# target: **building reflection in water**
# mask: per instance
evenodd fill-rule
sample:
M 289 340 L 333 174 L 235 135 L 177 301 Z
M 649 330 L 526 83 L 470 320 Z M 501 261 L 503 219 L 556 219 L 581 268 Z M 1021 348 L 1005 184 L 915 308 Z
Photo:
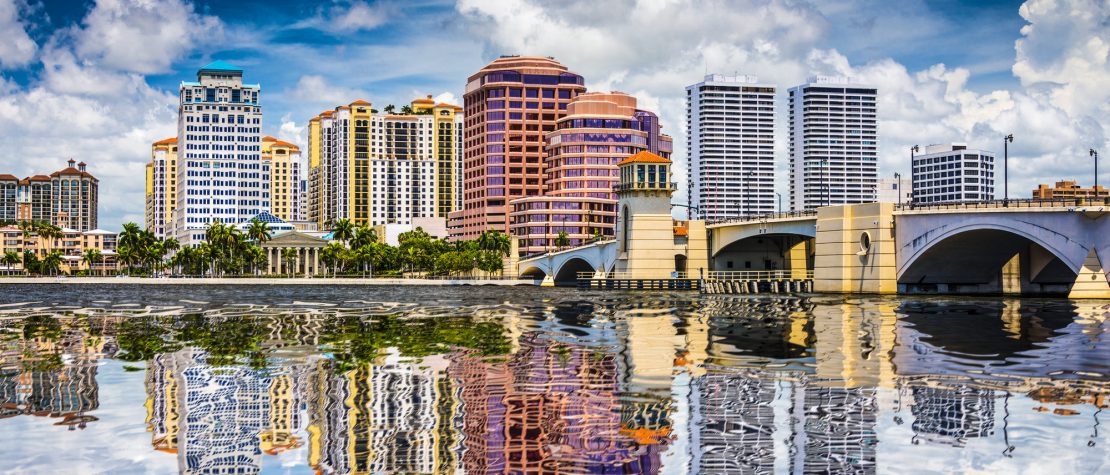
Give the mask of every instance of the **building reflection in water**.
M 90 413 L 96 410 L 100 404 L 97 380 L 98 362 L 100 358 L 114 356 L 115 346 L 113 338 L 98 335 L 100 328 L 65 328 L 53 315 L 40 314 L 28 317 L 24 322 L 20 338 L 0 341 L 0 419 L 26 415 L 59 419 L 53 425 L 64 426 L 71 430 L 83 429 L 98 418 Z
M 1105 325 L 1105 311 L 1062 303 L 920 301 L 710 297 L 692 303 L 679 298 L 638 302 L 552 302 L 536 308 L 502 305 L 472 308 L 465 318 L 453 320 L 418 306 L 362 310 L 216 309 L 183 324 L 173 318 L 120 325 L 117 319 L 26 318 L 18 338 L 4 339 L 0 375 L 0 418 L 31 415 L 52 417 L 75 429 L 97 419 L 97 360 L 145 347 L 146 420 L 153 450 L 174 454 L 183 473 L 257 473 L 278 457 L 294 456 L 320 474 L 375 473 L 657 473 L 671 468 L 692 473 L 783 473 L 876 472 L 892 462 L 878 457 L 879 438 L 926 447 L 968 447 L 987 444 L 1004 454 L 1022 449 L 1011 438 L 1014 425 L 1045 417 L 1089 418 L 1093 445 L 1098 441 L 1098 412 L 1106 408 L 1105 360 L 1073 348 L 1096 347 Z M 136 328 L 155 329 L 153 339 L 134 334 Z M 1019 414 L 1011 398 L 1029 401 Z M 229 333 L 230 342 L 203 336 Z

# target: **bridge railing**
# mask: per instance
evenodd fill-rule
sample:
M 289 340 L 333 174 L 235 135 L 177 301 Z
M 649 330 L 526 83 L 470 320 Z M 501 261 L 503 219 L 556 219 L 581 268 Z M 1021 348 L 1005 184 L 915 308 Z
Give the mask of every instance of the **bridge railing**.
M 813 270 L 808 270 L 798 269 L 796 270 L 767 270 L 745 271 L 709 271 L 706 276 L 706 280 L 711 281 L 770 281 L 795 280 L 813 280 Z
M 605 279 L 622 280 L 626 280 L 641 279 L 641 278 L 632 273 L 626 272 L 609 272 L 605 274 Z M 576 274 L 578 280 L 590 280 L 595 278 L 595 272 L 580 272 Z M 677 279 L 688 279 L 693 278 L 686 272 L 672 272 L 668 278 Z M 658 279 L 649 279 L 652 280 L 660 280 Z
M 979 209 L 1015 208 L 1021 209 L 1036 208 L 1066 208 L 1084 206 L 1105 206 L 1110 204 L 1110 200 L 1102 197 L 1098 198 L 1046 198 L 1016 199 L 938 203 L 907 203 L 895 206 L 895 210 L 902 211 L 922 210 Z
M 808 217 L 816 216 L 817 210 L 806 210 L 800 211 L 781 212 L 742 216 L 707 221 L 708 225 L 735 223 L 754 222 L 765 221 L 773 219 Z

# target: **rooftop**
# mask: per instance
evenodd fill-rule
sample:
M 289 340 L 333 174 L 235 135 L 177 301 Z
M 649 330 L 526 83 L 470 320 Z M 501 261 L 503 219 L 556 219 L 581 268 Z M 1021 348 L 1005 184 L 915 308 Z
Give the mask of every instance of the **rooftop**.
M 243 73 L 243 69 L 221 60 L 217 60 L 205 66 L 198 71 L 198 73 L 209 72 L 224 72 L 239 73 L 240 75 Z
M 618 164 L 618 166 L 635 163 L 647 163 L 668 164 L 672 163 L 671 160 L 662 157 L 653 153 L 646 151 L 641 151 L 625 159 Z

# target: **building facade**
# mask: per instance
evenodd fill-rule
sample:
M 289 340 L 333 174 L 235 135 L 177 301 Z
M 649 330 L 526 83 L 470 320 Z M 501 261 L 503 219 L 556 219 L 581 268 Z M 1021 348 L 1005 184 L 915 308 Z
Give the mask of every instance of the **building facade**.
M 79 231 L 86 231 L 97 228 L 98 188 L 98 180 L 86 171 L 86 163 L 80 162 L 75 164 L 75 160 L 69 159 L 67 168 L 51 173 L 51 204 L 54 224 L 59 227 L 75 229 Z
M 151 160 L 146 166 L 145 219 L 145 227 L 161 239 L 171 236 L 173 210 L 176 206 L 177 194 L 177 158 L 178 150 L 177 137 L 157 141 L 152 144 L 151 155 Z
M 912 165 L 913 201 L 920 204 L 993 200 L 995 195 L 994 180 L 994 154 L 988 151 L 967 149 L 966 144 L 960 143 L 928 145 L 924 154 L 914 156 Z
M 1092 187 L 1084 188 L 1077 184 L 1076 180 L 1065 180 L 1061 181 L 1057 181 L 1053 187 L 1043 184 L 1039 184 L 1037 189 L 1033 190 L 1032 195 L 1033 199 L 1065 199 L 1088 198 L 1105 198 L 1110 197 L 1110 193 L 1105 186 L 1099 185 Z
M 309 122 L 309 176 L 308 219 L 322 227 L 344 218 L 365 225 L 410 224 L 414 218 L 443 218 L 458 205 L 458 161 L 462 121 L 461 108 L 420 98 L 400 113 L 379 113 L 369 102 L 360 100 L 322 113 Z
M 303 166 L 300 148 L 295 144 L 277 139 L 271 136 L 262 137 L 261 156 L 264 168 L 269 167 L 271 198 L 270 213 L 285 221 L 301 221 L 305 220 L 304 205 L 305 199 L 301 188 Z
M 821 206 L 875 202 L 878 176 L 877 88 L 862 85 L 852 78 L 836 77 L 814 77 L 806 84 L 790 88 L 788 97 L 789 159 L 790 174 L 789 189 L 791 208 L 797 211 L 814 209 Z
M 911 179 L 902 177 L 879 179 L 877 189 L 877 202 L 883 202 L 900 203 L 907 204 L 913 201 L 913 188 Z
M 490 228 L 509 233 L 510 200 L 543 195 L 545 172 L 545 134 L 555 130 L 557 120 L 565 116 L 569 101 L 585 91 L 584 79 L 550 57 L 502 56 L 469 77 L 464 96 L 465 105 L 462 188 L 463 192 L 462 209 L 450 214 L 449 225 L 453 239 L 472 239 Z
M 196 82 L 182 82 L 179 91 L 177 190 L 176 204 L 173 213 L 173 234 L 183 246 L 196 246 L 205 241 L 205 228 L 215 221 L 234 225 L 271 208 L 270 176 L 261 157 L 261 143 L 262 109 L 260 105 L 260 85 L 243 84 L 243 70 L 222 61 L 216 61 L 199 70 Z
M 83 232 L 97 227 L 98 193 L 98 180 L 86 170 L 86 164 L 70 159 L 66 167 L 49 175 L 36 175 L 21 179 L 9 174 L 0 174 L 0 224 L 22 222 L 27 221 L 52 224 L 61 228 L 68 228 Z
M 715 74 L 705 76 L 705 81 L 686 87 L 687 123 L 687 175 L 688 206 L 699 211 L 702 218 L 711 222 L 732 217 L 767 214 L 776 211 L 776 198 L 774 188 L 774 101 L 776 89 L 774 85 L 760 84 L 755 76 L 726 76 Z
M 658 118 L 654 113 L 637 109 L 637 98 L 623 93 L 607 93 L 582 93 L 568 103 L 567 115 L 558 120 L 554 131 L 546 133 L 544 195 L 511 200 L 510 231 L 518 241 L 521 256 L 554 250 L 559 234 L 566 232 L 569 246 L 577 246 L 596 236 L 613 238 L 617 214 L 617 202 L 613 188 L 619 181 L 618 162 L 644 150 L 669 158 L 672 148 L 672 138 L 661 133 Z

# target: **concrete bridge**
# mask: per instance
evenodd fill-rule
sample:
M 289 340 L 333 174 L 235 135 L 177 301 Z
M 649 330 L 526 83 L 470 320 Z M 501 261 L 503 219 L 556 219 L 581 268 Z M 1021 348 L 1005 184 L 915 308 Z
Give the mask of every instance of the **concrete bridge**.
M 683 259 L 705 263 L 705 268 L 680 268 L 676 257 L 675 271 L 689 271 L 690 277 L 715 273 L 805 269 L 812 272 L 817 292 L 904 293 L 981 293 L 1068 294 L 1074 297 L 1110 298 L 1110 275 L 1102 263 L 1110 254 L 1110 207 L 1102 203 L 1089 205 L 1079 201 L 1061 202 L 1011 201 L 930 207 L 900 207 L 887 203 L 824 207 L 815 212 L 778 214 L 705 225 L 705 259 L 687 252 Z M 612 276 L 621 255 L 617 241 L 606 241 L 520 261 L 519 273 L 552 282 L 571 282 L 582 272 L 594 272 L 596 277 Z M 650 259 L 668 260 L 673 257 L 655 253 Z M 686 239 L 697 240 L 692 224 Z

